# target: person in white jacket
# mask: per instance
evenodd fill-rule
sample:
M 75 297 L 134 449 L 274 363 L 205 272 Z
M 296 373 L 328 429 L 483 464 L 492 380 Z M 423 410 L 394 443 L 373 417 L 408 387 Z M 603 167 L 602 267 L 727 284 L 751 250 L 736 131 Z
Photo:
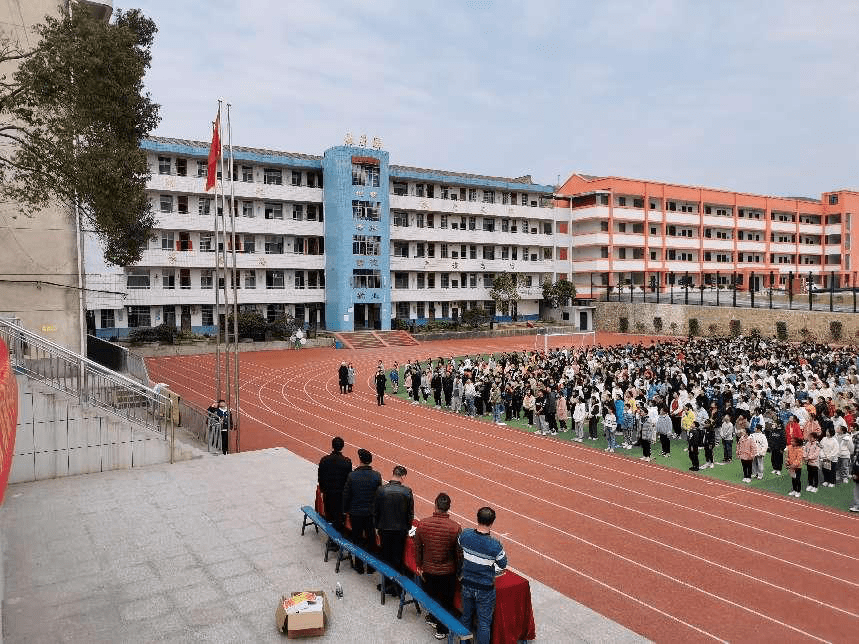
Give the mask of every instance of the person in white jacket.
M 850 471 L 851 459 L 854 448 L 852 436 L 845 422 L 837 430 L 836 438 L 839 444 L 839 457 L 837 477 L 845 484 L 850 482 Z
M 758 424 L 754 432 L 751 437 L 755 447 L 755 456 L 752 463 L 752 478 L 763 479 L 763 461 L 768 449 L 768 442 L 763 432 L 763 428 L 762 424 Z
M 838 463 L 839 453 L 839 445 L 838 441 L 835 437 L 835 431 L 834 427 L 829 427 L 826 432 L 826 436 L 822 439 L 820 444 L 821 448 L 820 458 L 824 481 L 823 482 L 823 487 L 835 487 L 835 480 Z
M 576 436 L 574 440 L 577 442 L 583 442 L 584 432 L 583 424 L 587 414 L 586 406 L 581 400 L 577 399 L 576 402 L 573 413 L 573 421 L 574 423 Z

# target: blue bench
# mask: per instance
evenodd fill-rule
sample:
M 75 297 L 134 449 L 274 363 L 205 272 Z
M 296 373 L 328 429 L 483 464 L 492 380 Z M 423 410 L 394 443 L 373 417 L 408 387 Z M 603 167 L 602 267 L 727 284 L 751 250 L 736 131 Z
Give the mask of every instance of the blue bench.
M 420 585 L 407 576 L 398 572 L 386 563 L 347 540 L 323 517 L 310 506 L 303 506 L 301 509 L 304 514 L 301 534 L 304 535 L 306 527 L 314 524 L 318 534 L 319 528 L 338 546 L 338 557 L 334 572 L 339 573 L 341 561 L 348 559 L 353 562 L 356 558 L 380 574 L 381 580 L 380 586 L 381 604 L 385 604 L 386 594 L 385 590 L 389 580 L 399 586 L 399 602 L 397 618 L 401 620 L 404 607 L 412 603 L 419 615 L 422 606 L 449 629 L 448 642 L 452 644 L 457 640 L 471 640 L 473 636 L 467 627 L 447 611 L 424 591 Z M 328 547 L 326 543 L 324 560 L 328 561 Z

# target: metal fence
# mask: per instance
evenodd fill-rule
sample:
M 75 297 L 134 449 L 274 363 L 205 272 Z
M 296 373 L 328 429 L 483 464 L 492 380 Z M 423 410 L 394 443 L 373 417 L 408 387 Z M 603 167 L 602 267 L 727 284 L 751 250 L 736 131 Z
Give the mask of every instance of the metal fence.
M 171 443 L 171 452 L 174 438 L 170 399 L 154 390 L 27 330 L 12 321 L 0 319 L 0 334 L 9 346 L 10 360 L 14 369 L 49 387 L 76 397 L 83 403 L 100 408 L 140 426 L 156 432 Z
M 197 440 L 206 445 L 209 452 L 222 452 L 221 420 L 218 416 L 180 399 L 179 406 L 180 426 L 191 433 Z
M 813 284 L 813 274 L 790 273 L 786 275 L 772 272 L 757 274 L 753 272 L 746 275 L 745 288 L 737 273 L 715 273 L 715 279 L 708 283 L 703 282 L 698 274 L 682 273 L 663 274 L 669 283 L 657 286 L 658 274 L 642 273 L 643 283 L 626 284 L 610 287 L 593 284 L 593 274 L 591 292 L 595 299 L 602 301 L 634 301 L 668 304 L 684 304 L 705 306 L 841 312 L 857 312 L 857 298 L 859 294 L 859 274 L 851 274 L 852 279 L 841 280 L 845 285 L 851 281 L 853 285 L 836 286 L 839 281 L 835 273 L 830 276 L 828 288 Z M 785 284 L 781 286 L 760 286 L 765 283 L 771 285 L 777 284 L 780 276 L 786 277 Z M 600 274 L 600 282 L 605 274 Z

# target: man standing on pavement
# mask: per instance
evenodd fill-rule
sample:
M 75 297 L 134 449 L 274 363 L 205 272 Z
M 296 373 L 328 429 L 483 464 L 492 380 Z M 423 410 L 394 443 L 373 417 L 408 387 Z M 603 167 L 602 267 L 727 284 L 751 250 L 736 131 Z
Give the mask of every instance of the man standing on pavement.
M 393 468 L 391 480 L 383 486 L 378 488 L 375 493 L 374 512 L 375 525 L 380 534 L 381 548 L 380 558 L 398 572 L 403 572 L 403 556 L 406 538 L 414 518 L 414 502 L 411 489 L 403 484 L 403 478 L 408 474 L 405 467 L 398 465 Z M 398 595 L 395 585 L 391 584 L 385 591 L 392 595 Z
M 338 436 L 332 439 L 332 452 L 321 459 L 318 468 L 318 483 L 323 497 L 325 517 L 339 533 L 343 534 L 343 492 L 348 477 L 352 470 L 352 464 L 351 459 L 343 455 L 344 440 Z M 329 539 L 328 547 L 332 546 L 332 541 Z
M 377 393 L 377 405 L 384 405 L 384 397 L 387 381 L 383 367 L 379 366 L 377 370 L 377 373 L 375 377 L 375 385 Z
M 489 507 L 482 507 L 477 513 L 478 528 L 463 531 L 458 539 L 462 562 L 461 587 L 462 612 L 461 621 L 467 628 L 472 629 L 472 621 L 476 614 L 475 644 L 489 644 L 496 597 L 495 584 L 495 568 L 504 569 L 507 565 L 507 556 L 500 542 L 491 535 L 491 527 L 496 517 L 495 511 Z
M 422 580 L 424 591 L 450 613 L 454 612 L 454 599 L 457 569 L 459 565 L 457 541 L 461 531 L 461 526 L 450 518 L 448 514 L 452 499 L 443 491 L 435 498 L 435 509 L 432 515 L 420 521 L 415 534 L 415 552 L 416 572 Z M 446 626 L 429 613 L 425 616 L 427 623 L 436 629 L 435 637 L 440 640 L 447 638 L 448 630 Z
M 358 449 L 358 455 L 361 465 L 351 472 L 347 478 L 343 493 L 343 511 L 349 515 L 352 541 L 361 548 L 368 552 L 373 552 L 375 548 L 375 532 L 373 526 L 373 504 L 376 492 L 382 483 L 380 474 L 371 467 L 372 455 L 367 449 Z M 357 561 L 352 565 L 360 575 L 364 573 L 364 562 Z
M 345 362 L 341 362 L 341 365 L 338 370 L 338 378 L 340 389 L 340 393 L 343 394 L 347 393 L 348 383 L 348 368 Z

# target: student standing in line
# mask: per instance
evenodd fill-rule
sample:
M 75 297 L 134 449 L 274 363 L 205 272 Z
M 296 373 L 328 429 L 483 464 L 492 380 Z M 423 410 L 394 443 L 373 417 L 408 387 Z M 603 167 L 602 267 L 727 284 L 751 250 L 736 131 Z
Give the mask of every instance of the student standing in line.
M 386 387 L 387 379 L 384 373 L 383 367 L 379 366 L 375 378 L 375 384 L 377 395 L 377 405 L 384 405 L 384 396 Z
M 594 393 L 590 400 L 590 404 L 588 412 L 589 432 L 589 438 L 594 441 L 597 440 L 597 435 L 598 423 L 600 416 L 600 404 L 599 399 Z
M 726 464 L 732 462 L 733 448 L 733 442 L 735 430 L 730 415 L 726 413 L 722 419 L 722 423 L 719 428 L 719 435 L 723 448 L 723 459 L 719 464 Z
M 818 490 L 818 481 L 820 457 L 820 446 L 818 442 L 818 434 L 812 433 L 809 438 L 803 449 L 803 457 L 806 464 L 809 484 L 806 490 L 815 494 Z
M 617 445 L 615 433 L 617 426 L 617 420 L 615 410 L 606 404 L 604 409 L 603 426 L 608 445 L 605 451 L 614 452 Z
M 715 428 L 711 419 L 704 420 L 704 427 L 703 431 L 704 437 L 704 445 L 705 462 L 703 467 L 712 469 L 714 466 L 714 453 L 716 438 Z
M 789 494 L 795 497 L 799 498 L 801 495 L 800 491 L 801 487 L 801 477 L 803 461 L 803 441 L 801 437 L 794 436 L 791 443 L 788 447 L 787 454 L 787 461 L 791 476 L 792 490 Z
M 656 429 L 661 445 L 661 456 L 669 458 L 671 447 L 670 435 L 673 431 L 673 421 L 669 415 L 667 407 L 662 406 L 659 411 L 659 416 L 656 422 Z
M 530 388 L 528 388 L 523 396 L 522 405 L 525 415 L 528 427 L 532 427 L 534 422 L 535 402 L 536 400 Z
M 651 444 L 655 437 L 655 426 L 644 407 L 639 407 L 640 422 L 639 420 L 640 433 L 639 437 L 643 452 L 641 459 L 647 462 L 651 461 Z
M 753 476 L 759 480 L 763 478 L 763 466 L 764 458 L 768 450 L 768 443 L 763 431 L 763 424 L 759 423 L 755 425 L 755 430 L 751 437 L 755 447 L 755 451 L 752 468 Z
M 737 446 L 737 455 L 741 462 L 743 475 L 742 482 L 747 483 L 751 482 L 752 472 L 752 464 L 755 453 L 755 446 L 746 428 L 741 428 Z
M 831 425 L 826 431 L 826 435 L 821 441 L 821 454 L 820 458 L 824 481 L 822 485 L 825 487 L 835 487 L 835 479 L 838 460 L 839 445 L 835 435 L 835 429 Z
M 691 464 L 690 471 L 699 471 L 699 447 L 703 440 L 703 434 L 697 421 L 693 421 L 690 430 L 688 430 L 687 444 L 687 448 Z

